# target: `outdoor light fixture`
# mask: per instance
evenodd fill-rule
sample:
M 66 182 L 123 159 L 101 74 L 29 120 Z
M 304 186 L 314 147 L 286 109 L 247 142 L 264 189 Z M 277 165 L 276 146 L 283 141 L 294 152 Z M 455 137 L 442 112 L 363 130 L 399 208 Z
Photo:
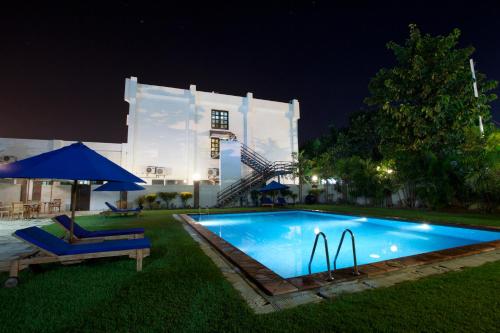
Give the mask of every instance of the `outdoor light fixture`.
M 474 62 L 472 58 L 470 60 L 470 68 L 472 76 L 473 82 L 473 86 L 474 96 L 477 100 L 479 97 L 477 83 L 477 81 L 475 73 Z M 479 126 L 480 132 L 483 137 L 484 134 L 484 130 L 482 121 L 482 117 L 483 116 L 479 115 Z M 478 104 L 478 110 L 479 108 L 479 102 Z
M 317 175 L 313 175 L 312 177 L 312 181 L 315 182 L 319 181 L 318 180 L 318 176 Z

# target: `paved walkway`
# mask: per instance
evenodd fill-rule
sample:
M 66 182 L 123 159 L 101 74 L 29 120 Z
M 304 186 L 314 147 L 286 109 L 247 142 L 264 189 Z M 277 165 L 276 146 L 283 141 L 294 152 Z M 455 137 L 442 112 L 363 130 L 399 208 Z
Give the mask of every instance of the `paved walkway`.
M 0 220 L 0 271 L 4 270 L 8 268 L 8 262 L 12 259 L 24 253 L 28 253 L 34 250 L 32 247 L 12 236 L 12 233 L 19 229 L 34 226 L 44 226 L 53 223 L 50 219 L 44 218 L 46 219 L 13 220 Z

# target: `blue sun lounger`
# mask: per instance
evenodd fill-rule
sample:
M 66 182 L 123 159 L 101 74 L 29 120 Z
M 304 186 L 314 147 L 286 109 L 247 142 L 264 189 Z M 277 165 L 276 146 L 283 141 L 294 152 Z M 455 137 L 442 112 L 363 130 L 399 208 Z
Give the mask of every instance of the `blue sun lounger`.
M 93 243 L 83 243 L 71 244 L 37 227 L 31 227 L 17 230 L 13 235 L 17 238 L 28 243 L 39 250 L 36 255 L 16 259 L 11 261 L 10 270 L 10 277 L 5 283 L 5 287 L 17 287 L 19 272 L 30 265 L 58 262 L 65 264 L 79 263 L 84 260 L 89 259 L 122 256 L 128 256 L 136 259 L 136 267 L 137 271 L 141 271 L 143 258 L 150 254 L 151 242 L 146 238 L 122 240 L 112 240 Z
M 104 212 L 105 215 L 109 215 L 114 214 L 118 215 L 125 216 L 129 214 L 134 215 L 138 215 L 142 213 L 142 209 L 140 207 L 133 209 L 119 209 L 113 205 L 108 202 L 105 202 L 106 206 L 111 210 L 109 211 Z
M 144 228 L 135 228 L 116 230 L 112 230 L 90 231 L 82 227 L 75 222 L 74 221 L 73 232 L 73 236 L 78 240 L 101 240 L 124 239 L 129 239 L 144 238 Z M 64 228 L 66 232 L 70 232 L 71 226 L 71 218 L 66 215 L 60 215 L 53 218 L 53 220 Z
M 277 200 L 277 205 L 280 206 L 286 206 L 288 204 L 285 198 L 281 197 L 278 197 Z
M 264 207 L 266 206 L 273 207 L 274 205 L 273 201 L 270 198 L 264 197 L 262 198 L 261 199 L 261 206 Z

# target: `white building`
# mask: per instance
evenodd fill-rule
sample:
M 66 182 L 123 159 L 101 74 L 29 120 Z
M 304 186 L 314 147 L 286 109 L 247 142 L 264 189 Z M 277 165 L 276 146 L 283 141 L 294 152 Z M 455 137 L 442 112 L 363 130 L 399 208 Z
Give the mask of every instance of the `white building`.
M 126 79 L 125 99 L 130 105 L 127 121 L 128 129 L 128 141 L 126 147 L 126 161 L 124 165 L 132 172 L 145 180 L 159 182 L 163 179 L 191 184 L 194 177 L 204 180 L 214 177 L 220 167 L 219 154 L 220 140 L 233 138 L 272 161 L 291 161 L 292 152 L 298 152 L 298 120 L 300 116 L 298 100 L 294 100 L 289 103 L 271 101 L 254 98 L 252 92 L 243 97 L 200 91 L 192 84 L 189 89 L 171 88 L 137 83 L 137 78 Z M 243 166 L 242 176 L 249 171 Z
M 249 174 L 252 170 L 239 154 L 220 154 L 220 147 L 231 146 L 232 151 L 239 151 L 242 144 L 246 152 L 257 153 L 270 162 L 277 161 L 292 161 L 292 153 L 298 151 L 298 134 L 299 104 L 297 100 L 286 103 L 257 99 L 250 93 L 243 97 L 199 91 L 192 84 L 189 89 L 171 88 L 137 83 L 137 78 L 132 77 L 125 82 L 125 99 L 129 104 L 129 112 L 127 117 L 128 135 L 127 142 L 122 144 L 84 142 L 91 148 L 140 177 L 157 190 L 164 185 L 186 190 L 186 186 L 192 185 L 193 180 L 202 180 L 202 184 L 219 184 L 219 176 L 224 180 L 224 175 L 219 172 L 221 165 L 220 156 L 228 161 L 223 168 L 230 177 L 226 181 L 234 181 Z M 0 138 L 0 163 L 6 163 L 60 148 L 74 142 L 68 141 Z M 38 182 L 30 188 L 30 183 L 24 182 L 17 189 L 11 186 L 17 184 L 0 184 L 0 202 L 9 202 L 19 196 L 23 199 L 43 200 L 48 189 Z M 89 184 L 89 199 L 81 205 L 95 210 L 103 208 L 101 200 L 94 200 L 96 196 L 105 194 L 91 193 Z M 200 192 L 211 193 L 211 198 L 201 198 L 201 202 L 212 205 L 218 200 L 212 196 L 219 191 L 218 187 L 213 189 L 205 189 Z M 68 189 L 64 189 L 64 197 L 68 197 Z M 51 198 L 54 189 L 51 185 Z

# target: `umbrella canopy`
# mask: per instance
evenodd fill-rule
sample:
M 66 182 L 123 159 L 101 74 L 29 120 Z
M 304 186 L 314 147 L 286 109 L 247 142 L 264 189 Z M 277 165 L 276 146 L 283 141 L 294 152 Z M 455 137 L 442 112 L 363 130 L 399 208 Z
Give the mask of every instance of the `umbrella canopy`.
M 287 186 L 282 184 L 275 181 L 270 182 L 270 183 L 263 187 L 258 190 L 260 192 L 266 192 L 273 191 L 284 190 L 290 188 Z
M 86 146 L 82 143 L 78 142 L 62 148 L 31 157 L 12 163 L 0 165 L 0 178 L 28 178 L 51 179 L 73 180 L 71 207 L 72 212 L 71 217 L 74 222 L 76 203 L 76 188 L 78 180 L 86 180 L 90 181 L 94 180 L 107 181 L 136 182 L 145 183 L 144 181 Z M 70 242 L 73 238 L 73 222 L 72 222 L 70 234 Z
M 134 183 L 110 181 L 102 185 L 95 189 L 93 190 L 96 191 L 135 191 L 144 190 L 145 188 L 141 186 Z
M 51 179 L 76 180 L 86 180 L 90 181 L 94 180 L 109 181 L 134 182 L 145 183 L 144 181 L 86 146 L 82 143 L 78 142 L 62 148 L 18 161 L 12 163 L 0 165 L 0 178 L 28 178 Z

